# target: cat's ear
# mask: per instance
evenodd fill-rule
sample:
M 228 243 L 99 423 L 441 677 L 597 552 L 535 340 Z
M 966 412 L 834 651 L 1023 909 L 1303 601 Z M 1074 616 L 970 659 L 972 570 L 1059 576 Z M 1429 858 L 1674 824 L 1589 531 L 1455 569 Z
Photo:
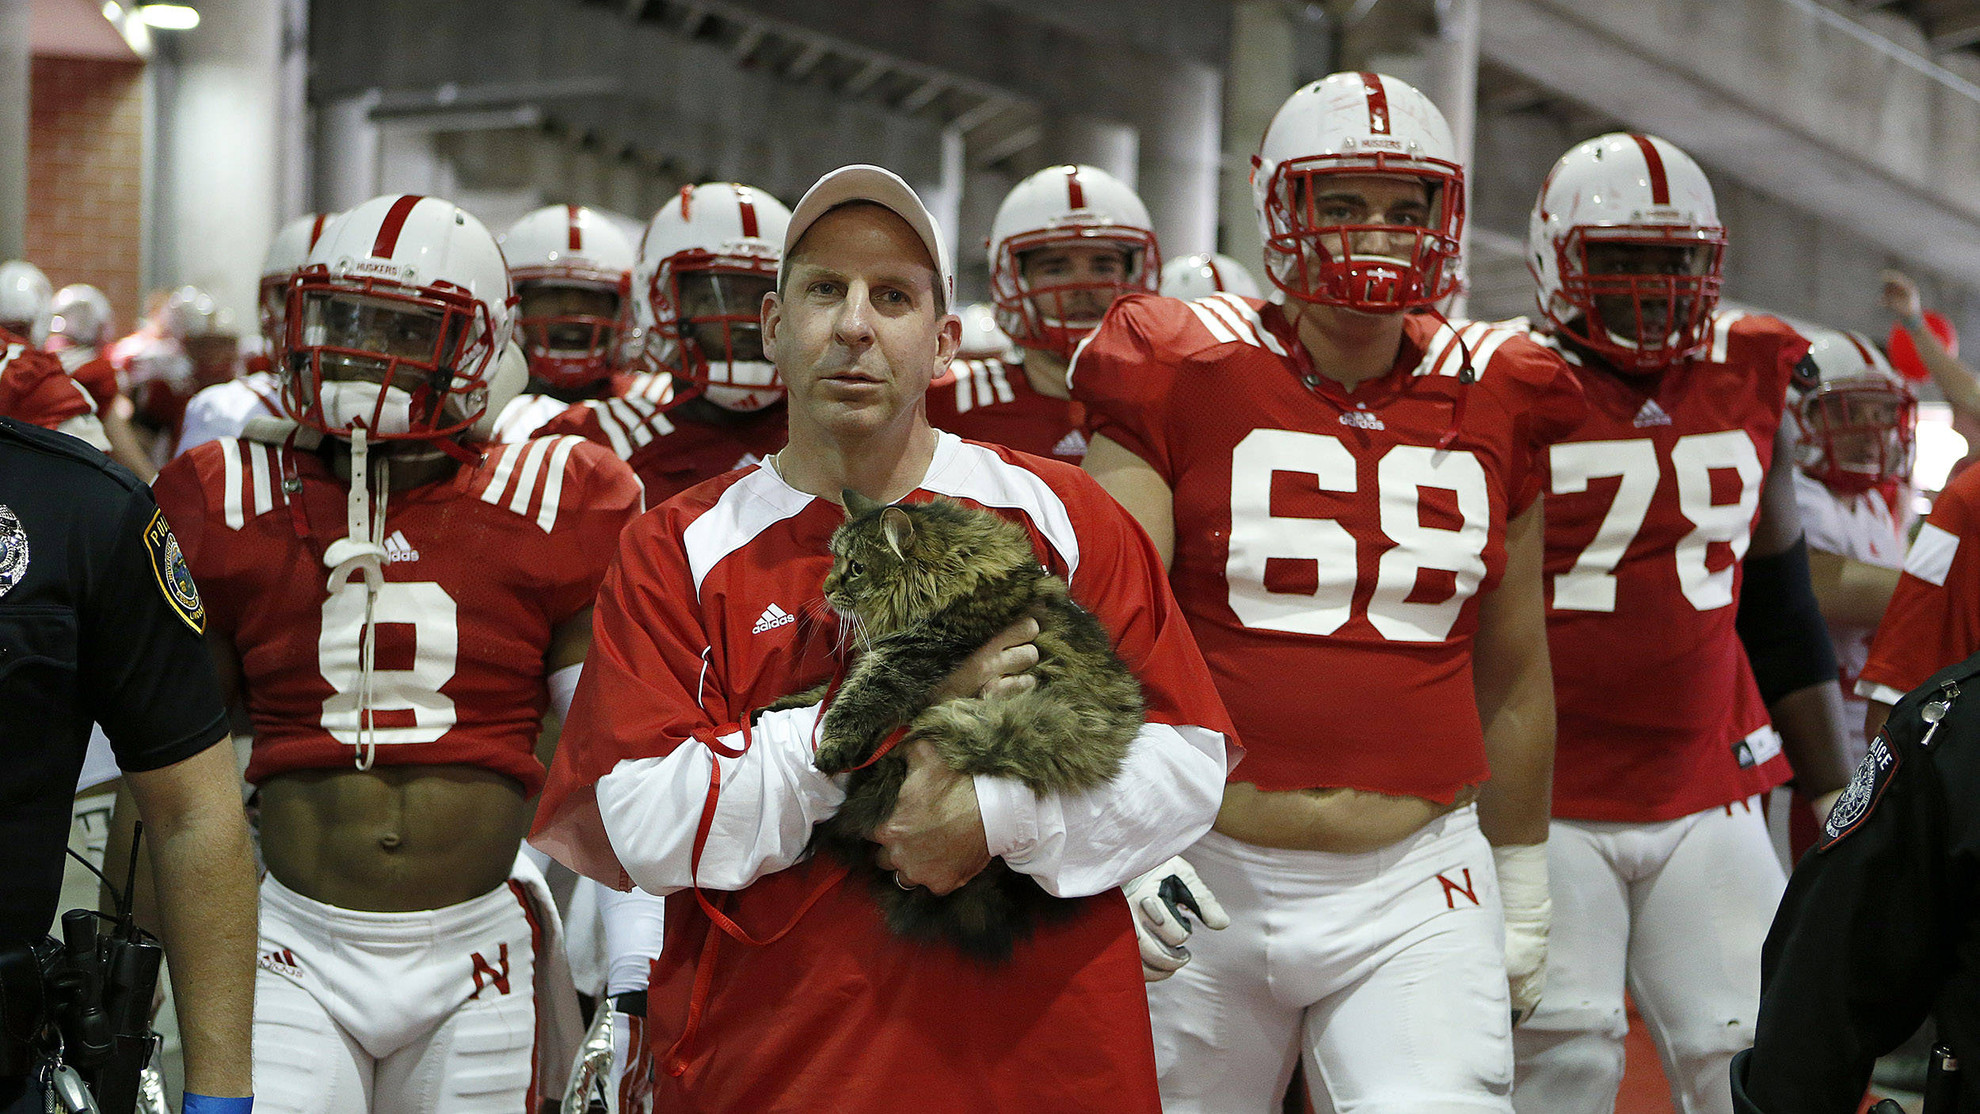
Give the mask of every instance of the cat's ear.
M 913 543 L 915 530 L 911 516 L 899 506 L 889 506 L 882 512 L 881 521 L 883 535 L 893 552 L 898 556 L 905 556 L 906 551 Z
M 858 517 L 880 508 L 882 504 L 848 487 L 842 489 L 842 501 L 849 519 Z

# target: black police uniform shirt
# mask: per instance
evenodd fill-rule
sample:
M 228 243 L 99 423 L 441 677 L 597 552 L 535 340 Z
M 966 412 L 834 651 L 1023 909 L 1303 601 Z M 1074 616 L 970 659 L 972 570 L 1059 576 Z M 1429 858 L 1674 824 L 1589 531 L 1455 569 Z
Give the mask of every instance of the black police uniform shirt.
M 0 796 L 0 947 L 22 943 L 46 932 L 56 912 L 74 791 L 93 720 L 102 725 L 123 771 L 140 773 L 177 763 L 228 737 L 220 686 L 203 642 L 204 610 L 176 542 L 144 483 L 102 453 L 68 436 L 0 417 L 0 753 L 6 768 Z
M 1830 815 L 1819 844 L 1797 866 L 1763 951 L 1763 991 L 1755 1044 L 1744 1074 L 1745 1109 L 1796 1114 L 1854 1114 L 1869 1081 L 1873 1060 L 1906 1040 L 1929 1013 L 1937 1019 L 1940 1040 L 1968 1064 L 1980 1064 L 1980 658 L 1978 654 L 1933 676 L 1898 703 Z M 1960 1109 L 1980 1112 L 1980 1067 L 1963 1070 Z M 1943 716 L 1927 738 L 1933 716 Z

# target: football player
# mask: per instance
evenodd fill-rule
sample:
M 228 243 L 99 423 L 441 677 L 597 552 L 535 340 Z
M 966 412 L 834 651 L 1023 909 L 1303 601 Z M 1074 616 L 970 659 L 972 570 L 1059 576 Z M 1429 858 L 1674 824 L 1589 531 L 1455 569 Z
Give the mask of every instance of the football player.
M 1419 313 L 1456 290 L 1465 175 L 1442 113 L 1414 87 L 1379 73 L 1338 73 L 1295 91 L 1267 129 L 1252 175 L 1267 273 L 1285 305 L 1223 294 L 1192 302 L 1135 294 L 1121 298 L 1074 358 L 1068 382 L 1098 424 L 1085 465 L 1150 532 L 1249 754 L 1226 787 L 1216 829 L 1184 854 L 1228 914 L 1229 927 L 1193 940 L 1189 964 L 1149 989 L 1165 1110 L 1275 1110 L 1299 1062 L 1317 1110 L 1510 1111 L 1510 1020 L 1538 996 L 1547 927 L 1546 835 L 1553 710 L 1539 585 L 1542 534 L 1536 468 L 1546 445 L 1581 419 L 1580 392 L 1562 361 L 1516 331 Z
M 630 461 L 654 506 L 700 482 L 758 462 L 784 445 L 784 386 L 762 351 L 759 313 L 764 294 L 773 289 L 790 214 L 778 200 L 758 190 L 731 182 L 687 186 L 656 213 L 645 231 L 634 273 L 635 318 L 650 379 L 679 385 L 679 392 L 656 396 L 644 391 L 577 403 L 541 429 L 543 435 L 575 434 L 605 445 Z M 610 1075 L 602 1082 L 614 1093 L 620 1114 L 643 1114 L 651 1108 L 655 1060 L 645 1033 L 645 989 L 662 941 L 664 900 L 636 889 L 624 893 L 583 881 L 603 921 L 614 1052 Z
M 758 462 L 785 442 L 784 386 L 763 351 L 759 315 L 764 295 L 773 289 L 790 211 L 763 191 L 730 182 L 686 186 L 654 215 L 645 230 L 633 274 L 634 318 L 641 335 L 648 382 L 620 397 L 579 402 L 542 427 L 542 434 L 577 434 L 604 445 L 629 462 L 645 486 L 647 500 L 653 506 L 706 479 Z
M 204 388 L 233 380 L 241 371 L 240 340 L 232 312 L 199 287 L 187 285 L 172 292 L 161 305 L 159 331 L 153 343 L 132 347 L 121 341 L 113 352 L 113 363 L 117 362 L 116 350 L 124 350 L 125 361 L 119 369 L 131 392 L 138 426 L 154 439 L 151 455 L 161 461 L 170 458 L 179 443 L 188 404 Z
M 53 296 L 46 275 L 31 262 L 12 260 L 0 264 L 0 414 L 71 434 L 108 453 L 111 449 L 96 393 L 106 389 L 106 377 L 86 374 L 79 378 L 69 373 L 80 366 L 58 355 L 45 359 L 43 350 L 50 342 L 54 318 Z M 114 399 L 115 374 L 107 376 L 107 388 Z M 88 403 L 86 410 L 76 410 L 76 395 Z
M 562 715 L 590 638 L 589 606 L 620 531 L 642 505 L 636 480 L 619 460 L 576 437 L 487 445 L 485 416 L 524 380 L 498 381 L 514 315 L 508 275 L 494 239 L 473 216 L 437 198 L 387 195 L 352 209 L 327 230 L 290 286 L 282 353 L 286 422 L 250 422 L 245 438 L 210 441 L 167 465 L 156 484 L 211 614 L 209 636 L 225 682 L 245 700 L 256 734 L 246 778 L 259 788 L 263 881 L 255 1046 L 257 1104 L 272 1111 L 533 1110 L 535 1090 L 556 1087 L 569 1056 L 536 1047 L 553 1025 L 575 1027 L 575 1001 L 553 987 L 562 952 L 541 878 L 517 853 L 544 770 L 535 750 L 546 707 Z
M 24 260 L 0 261 L 0 327 L 40 349 L 48 343 L 51 333 L 53 292 L 49 280 L 39 267 Z
M 258 417 L 282 417 L 280 359 L 286 328 L 286 301 L 291 281 L 337 214 L 315 213 L 296 218 L 279 229 L 266 254 L 259 283 L 258 324 L 264 352 L 248 359 L 246 374 L 200 389 L 187 404 L 175 455 L 182 454 L 197 445 L 223 437 L 239 437 L 249 420 Z
M 1980 594 L 1972 587 L 1980 581 L 1975 535 L 1980 535 L 1980 470 L 1956 465 L 1907 552 L 1894 594 L 1873 640 L 1871 653 L 1854 690 L 1869 701 L 1865 724 L 1866 737 L 1874 735 L 1898 700 L 1941 668 L 1960 661 L 1980 648 Z M 1955 429 L 1980 413 L 1980 379 L 1925 324 L 1917 288 L 1907 275 L 1893 271 L 1884 273 L 1883 302 L 1912 338 L 1923 363 L 1953 409 Z
M 24 337 L 0 326 L 0 415 L 68 434 L 107 452 L 110 447 L 96 416 L 94 401 L 85 389 L 66 374 L 57 358 L 36 348 Z
M 529 362 L 530 380 L 527 390 L 508 405 L 495 422 L 495 438 L 501 441 L 524 441 L 576 401 L 624 396 L 629 380 L 615 366 L 636 253 L 633 245 L 606 216 L 588 207 L 567 204 L 542 207 L 522 217 L 503 235 L 501 243 L 519 299 L 518 336 Z
M 1626 984 L 1658 1044 L 1676 1108 L 1687 1113 L 1730 1110 L 1728 1062 L 1751 1039 L 1759 987 L 1759 951 L 1785 880 L 1760 808 L 1761 795 L 1793 776 L 1803 794 L 1829 800 L 1847 782 L 1835 665 L 1809 585 L 1794 490 L 1794 454 L 1781 420 L 1791 382 L 1815 386 L 1806 340 L 1777 318 L 1717 309 L 1725 237 L 1708 179 L 1687 154 L 1658 137 L 1615 133 L 1577 144 L 1554 165 L 1530 217 L 1529 264 L 1538 284 L 1540 338 L 1579 368 L 1589 404 L 1586 421 L 1546 453 L 1546 564 L 1558 726 L 1549 862 L 1555 905 L 1547 997 L 1515 1037 L 1520 1067 L 1514 1105 L 1522 1112 L 1561 1114 L 1612 1110 L 1623 1069 Z
M 1014 187 L 999 206 L 988 247 L 995 322 L 1016 346 L 1016 358 L 958 359 L 947 374 L 930 385 L 926 398 L 929 420 L 936 429 L 1079 465 L 1087 449 L 1082 407 L 1071 401 L 1065 381 L 1067 362 L 1116 298 L 1127 291 L 1154 292 L 1161 274 L 1159 252 L 1148 211 L 1135 192 L 1107 172 L 1084 165 L 1057 165 L 1035 173 Z
M 72 284 L 55 292 L 47 349 L 58 357 L 66 371 L 92 395 L 113 458 L 147 482 L 157 470 L 145 452 L 143 442 L 132 423 L 134 406 L 122 390 L 121 382 L 105 351 L 112 338 L 112 308 L 103 292 L 89 284 Z
M 1898 584 L 1906 547 L 1916 520 L 1910 479 L 1915 447 L 1917 399 L 1906 382 L 1867 338 L 1852 332 L 1810 328 L 1810 357 L 1819 378 L 1815 387 L 1790 392 L 1797 503 L 1805 531 L 1812 585 L 1839 665 L 1849 762 L 1852 767 L 1865 755 L 1868 737 L 1853 730 L 1869 713 L 1868 701 L 1853 690 L 1869 657 L 1870 642 Z M 1790 865 L 1814 843 L 1817 832 L 1807 809 L 1770 810 L 1778 828 L 1784 825 Z M 1776 800 L 1802 800 L 1801 794 L 1776 792 Z

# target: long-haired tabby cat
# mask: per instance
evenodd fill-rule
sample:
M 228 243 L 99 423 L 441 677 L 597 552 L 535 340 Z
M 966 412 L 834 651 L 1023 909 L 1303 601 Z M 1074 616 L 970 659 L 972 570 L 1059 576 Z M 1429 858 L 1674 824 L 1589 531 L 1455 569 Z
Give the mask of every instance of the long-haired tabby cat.
M 1115 654 L 1103 624 L 1069 597 L 1067 583 L 1042 568 L 1025 529 L 996 515 L 948 500 L 887 506 L 845 490 L 847 521 L 830 539 L 834 563 L 825 583 L 825 598 L 850 631 L 858 652 L 822 718 L 815 764 L 827 774 L 856 769 L 896 727 L 908 727 L 908 739 L 927 739 L 947 765 L 963 774 L 1013 777 L 1039 794 L 1079 792 L 1112 779 L 1145 716 L 1139 684 Z M 891 930 L 910 939 L 944 939 L 984 962 L 1002 962 L 1041 919 L 1067 915 L 1077 903 L 1054 897 L 998 860 L 948 896 L 901 888 L 875 865 L 870 834 L 891 815 L 908 766 L 897 749 L 850 777 L 847 798 L 837 814 L 818 826 L 812 841 L 867 875 Z M 967 697 L 930 705 L 931 690 L 990 638 L 1029 613 L 1039 622 L 1035 687 L 1016 697 Z M 817 702 L 823 689 L 779 701 L 781 708 Z

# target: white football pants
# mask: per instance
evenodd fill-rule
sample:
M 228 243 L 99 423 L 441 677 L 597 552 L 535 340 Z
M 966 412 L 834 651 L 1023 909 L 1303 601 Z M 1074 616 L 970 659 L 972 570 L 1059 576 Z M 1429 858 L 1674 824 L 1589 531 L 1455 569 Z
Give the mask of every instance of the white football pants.
M 353 911 L 326 905 L 290 891 L 269 875 L 262 884 L 254 1024 L 254 1085 L 257 1110 L 287 1114 L 511 1114 L 526 1110 L 535 1083 L 537 1034 L 534 979 L 540 934 L 520 883 L 509 882 L 476 899 L 437 910 L 399 913 Z
M 1232 925 L 1221 931 L 1198 929 L 1190 939 L 1191 961 L 1168 980 L 1148 986 L 1164 1111 L 1277 1114 L 1297 1060 L 1303 1057 L 1314 1106 L 1322 1114 L 1470 1114 L 1511 1111 L 1510 1009 L 1504 958 L 1504 927 L 1493 857 L 1471 806 L 1451 812 L 1388 848 L 1356 854 L 1265 849 L 1212 832 L 1184 855 L 1231 915 Z
M 1752 1044 L 1759 994 L 1761 949 L 1786 883 L 1757 798 L 1659 823 L 1552 822 L 1548 847 L 1553 909 L 1546 990 L 1536 1013 L 1513 1037 L 1519 1061 L 1514 1102 L 1519 1114 L 1610 1114 L 1624 1069 L 1625 983 L 1659 1051 L 1675 1107 L 1684 1114 L 1730 1114 L 1729 1063 L 1735 1052 Z

